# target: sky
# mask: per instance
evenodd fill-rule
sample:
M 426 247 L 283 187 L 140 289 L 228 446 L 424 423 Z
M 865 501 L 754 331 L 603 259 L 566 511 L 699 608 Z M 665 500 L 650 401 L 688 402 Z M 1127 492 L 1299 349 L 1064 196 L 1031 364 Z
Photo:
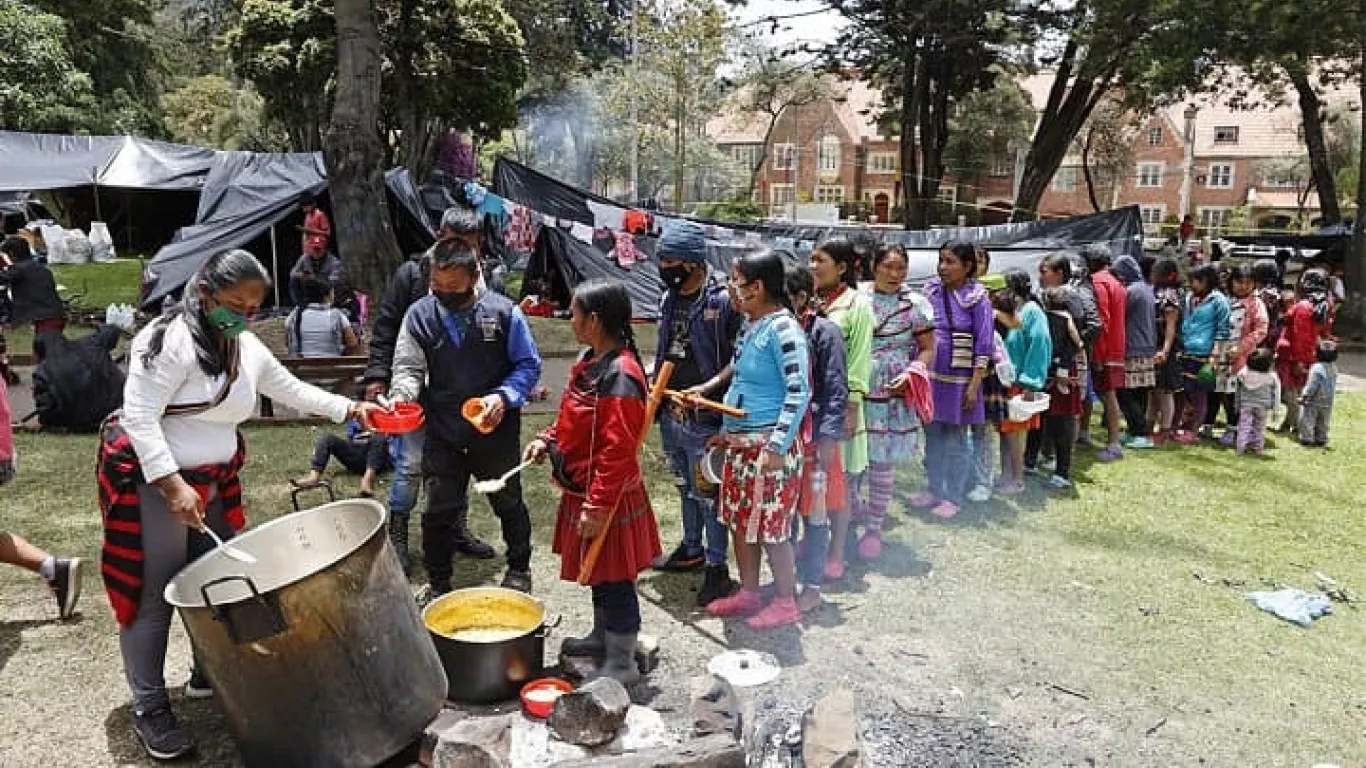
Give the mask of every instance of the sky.
M 838 32 L 840 19 L 837 13 L 828 10 L 821 14 L 781 21 L 779 33 L 769 39 L 777 47 L 799 42 L 820 44 L 833 42 Z M 816 0 L 751 0 L 734 14 L 739 23 L 754 22 L 767 17 L 784 15 L 826 8 L 826 3 Z M 769 25 L 748 26 L 747 31 L 762 32 L 768 36 Z

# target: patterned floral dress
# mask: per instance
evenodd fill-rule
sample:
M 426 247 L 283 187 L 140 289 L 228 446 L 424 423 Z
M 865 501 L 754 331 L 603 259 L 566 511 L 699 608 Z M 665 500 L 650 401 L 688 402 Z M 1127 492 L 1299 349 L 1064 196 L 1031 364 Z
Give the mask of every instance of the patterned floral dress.
M 918 452 L 921 423 L 914 410 L 900 394 L 893 394 L 888 390 L 893 381 L 904 374 L 921 351 L 915 335 L 934 329 L 934 311 L 923 296 L 910 290 L 904 290 L 898 294 L 872 293 L 871 298 L 875 319 L 872 349 L 872 374 L 864 407 L 870 462 L 882 464 L 900 464 L 910 462 Z

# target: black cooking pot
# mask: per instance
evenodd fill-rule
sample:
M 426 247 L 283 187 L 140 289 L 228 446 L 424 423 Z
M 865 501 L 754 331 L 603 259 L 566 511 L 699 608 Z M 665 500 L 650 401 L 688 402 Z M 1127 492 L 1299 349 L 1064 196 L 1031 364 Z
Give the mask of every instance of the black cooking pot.
M 497 587 L 483 587 L 453 591 L 430 603 L 423 612 L 423 621 L 432 638 L 449 682 L 448 697 L 451 701 L 475 704 L 487 704 L 515 700 L 526 683 L 543 676 L 546 634 L 558 623 L 558 617 L 548 622 L 544 605 L 538 600 L 521 592 Z

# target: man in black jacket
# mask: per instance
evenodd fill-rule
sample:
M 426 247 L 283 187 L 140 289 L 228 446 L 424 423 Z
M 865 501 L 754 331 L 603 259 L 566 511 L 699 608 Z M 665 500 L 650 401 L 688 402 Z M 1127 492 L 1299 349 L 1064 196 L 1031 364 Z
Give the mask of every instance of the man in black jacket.
M 369 363 L 364 375 L 367 400 L 388 392 L 396 343 L 405 316 L 410 306 L 428 294 L 431 269 L 431 251 L 413 257 L 399 267 L 387 288 L 378 312 L 369 346 Z M 422 461 L 425 433 L 420 430 L 399 436 L 395 442 L 394 472 L 388 502 L 390 515 L 389 534 L 406 572 L 409 566 L 408 542 L 410 513 L 416 507 L 422 482 Z M 482 248 L 482 229 L 479 215 L 472 207 L 454 206 L 444 212 L 437 240 L 459 240 L 476 249 Z M 491 559 L 496 555 L 493 547 L 475 537 L 467 527 L 468 498 L 456 518 L 456 552 L 480 559 Z M 477 291 L 485 291 L 485 282 L 481 273 Z
M 41 350 L 36 347 L 36 339 L 45 331 L 61 332 L 65 326 L 66 309 L 57 291 L 55 277 L 48 267 L 34 259 L 27 241 L 17 236 L 9 236 L 0 243 L 0 288 L 8 287 L 12 298 L 10 324 L 14 326 L 33 324 L 35 342 L 34 353 L 35 360 L 42 361 Z

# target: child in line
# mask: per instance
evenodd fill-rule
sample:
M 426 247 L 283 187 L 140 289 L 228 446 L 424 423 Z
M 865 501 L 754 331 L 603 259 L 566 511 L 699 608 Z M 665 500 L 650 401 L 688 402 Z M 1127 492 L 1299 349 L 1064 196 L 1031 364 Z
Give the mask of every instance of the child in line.
M 1070 474 L 1074 432 L 1082 407 L 1078 367 L 1078 358 L 1083 347 L 1082 338 L 1068 309 L 1072 299 L 1069 288 L 1060 286 L 1047 289 L 1042 293 L 1052 352 L 1046 390 L 1050 397 L 1049 410 L 1043 415 L 1041 429 L 1031 431 L 1028 436 L 1025 460 L 1026 472 L 1037 474 L 1039 452 L 1046 444 L 1053 449 L 1056 463 L 1049 485 L 1054 489 L 1063 490 L 1071 487 Z
M 804 529 L 804 537 L 798 551 L 797 574 L 802 587 L 798 600 L 798 608 L 803 614 L 819 608 L 830 541 L 829 515 L 843 510 L 846 494 L 839 445 L 844 433 L 844 416 L 848 395 L 843 334 L 837 325 L 820 315 L 811 302 L 815 292 L 813 276 L 807 268 L 789 266 L 785 272 L 785 281 L 792 308 L 807 336 L 810 352 L 812 395 L 809 412 L 810 432 L 805 449 L 799 517 Z
M 1310 369 L 1307 381 L 1299 398 L 1301 409 L 1299 425 L 1299 436 L 1301 445 L 1323 447 L 1327 442 L 1336 388 L 1337 367 L 1336 362 L 1338 355 L 1336 343 L 1328 340 L 1319 341 L 1316 351 L 1316 362 Z
M 1192 270 L 1189 276 L 1190 290 L 1186 297 L 1181 332 L 1185 352 L 1180 355 L 1183 393 L 1188 415 L 1180 419 L 1181 425 L 1173 439 L 1184 445 L 1194 444 L 1198 439 L 1198 431 L 1203 422 L 1215 382 L 1213 368 L 1229 338 L 1229 302 L 1219 286 L 1217 269 L 1210 265 L 1201 265 Z
M 1149 272 L 1155 296 L 1155 315 L 1157 350 L 1154 356 L 1155 385 L 1148 403 L 1147 418 L 1151 425 L 1151 439 L 1155 445 L 1171 437 L 1177 411 L 1176 396 L 1183 391 L 1180 361 L 1182 345 L 1180 332 L 1185 301 L 1179 265 L 1174 258 L 1162 257 L 1153 264 Z
M 1221 405 L 1227 413 L 1227 428 L 1220 443 L 1229 448 L 1235 444 L 1241 409 L 1236 406 L 1236 395 L 1239 390 L 1238 376 L 1248 365 L 1252 351 L 1262 348 L 1268 329 L 1269 321 L 1265 306 L 1256 293 L 1256 284 L 1252 269 L 1245 265 L 1236 265 L 1228 272 L 1227 283 L 1230 294 L 1229 340 L 1216 367 L 1216 389 L 1211 406 L 1205 420 L 1213 431 L 1213 417 Z
M 1274 359 L 1271 349 L 1257 348 L 1249 354 L 1246 365 L 1236 377 L 1236 404 L 1238 413 L 1236 451 L 1240 455 L 1250 450 L 1259 455 L 1264 449 L 1265 426 L 1280 397 L 1280 380 L 1272 370 Z
M 1048 321 L 1044 310 L 1030 298 L 1031 284 L 1028 274 L 1016 267 L 1005 271 L 1002 281 L 1004 289 L 993 296 L 997 317 L 998 328 L 1004 328 L 1006 349 L 1012 375 L 1008 385 L 1008 397 L 1021 396 L 1029 400 L 1046 386 L 1052 358 L 1052 345 Z M 1040 428 L 1041 420 L 1038 414 L 1022 422 L 1012 420 L 1007 413 L 1000 423 L 1002 480 L 997 490 L 1003 495 L 1014 495 L 1024 491 L 1024 461 L 1028 434 Z

